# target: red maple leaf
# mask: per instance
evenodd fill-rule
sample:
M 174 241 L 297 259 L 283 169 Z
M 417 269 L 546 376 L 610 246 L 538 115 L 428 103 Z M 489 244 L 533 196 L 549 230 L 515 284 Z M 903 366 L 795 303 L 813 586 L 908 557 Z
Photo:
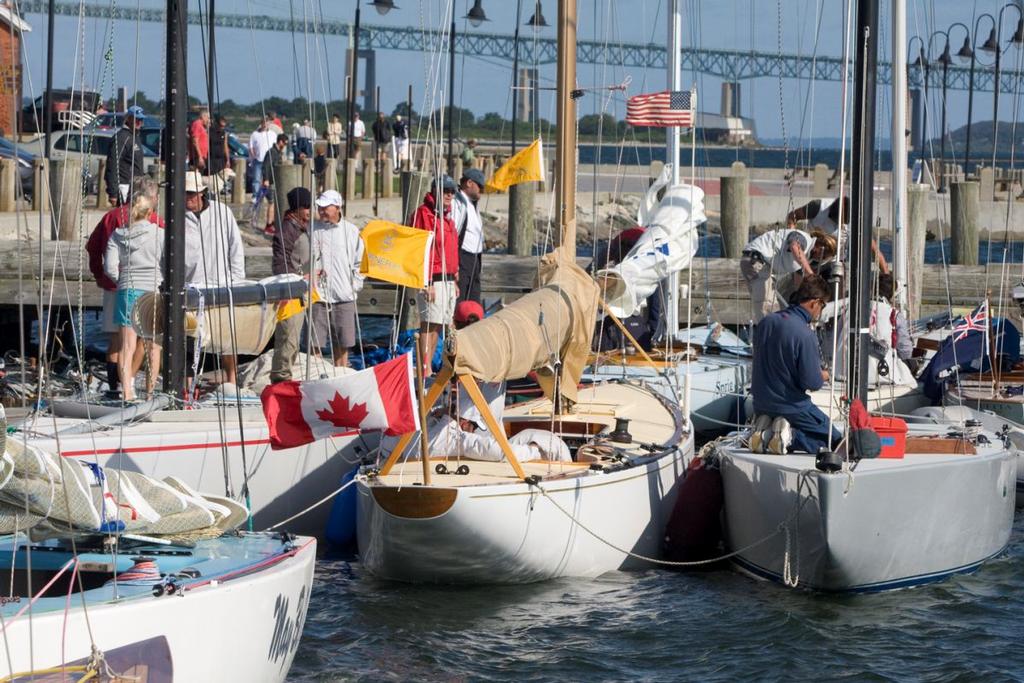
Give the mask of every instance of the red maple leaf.
M 337 427 L 357 428 L 368 415 L 366 403 L 360 403 L 349 406 L 349 397 L 341 397 L 340 393 L 336 392 L 334 398 L 327 403 L 330 410 L 316 410 L 317 417 L 324 422 L 328 422 Z

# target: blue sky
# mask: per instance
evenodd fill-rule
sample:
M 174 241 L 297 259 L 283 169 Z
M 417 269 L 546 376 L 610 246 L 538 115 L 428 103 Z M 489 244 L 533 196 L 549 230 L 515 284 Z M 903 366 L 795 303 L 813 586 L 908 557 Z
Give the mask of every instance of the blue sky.
M 685 46 L 828 55 L 841 55 L 844 3 L 834 0 L 683 0 Z M 272 95 L 291 97 L 312 91 L 316 100 L 328 92 L 339 98 L 343 90 L 345 37 L 330 37 L 318 60 L 315 39 L 301 34 L 254 32 L 244 29 L 221 29 L 217 35 L 221 97 L 247 103 Z M 163 26 L 58 17 L 55 82 L 59 87 L 82 82 L 112 94 L 118 85 L 135 86 L 155 98 L 163 89 Z M 767 78 L 743 82 L 743 115 L 754 116 L 760 136 L 794 141 L 838 136 L 840 132 L 840 84 Z M 580 39 L 634 42 L 665 42 L 665 0 L 579 0 Z M 456 100 L 479 115 L 492 110 L 510 116 L 511 64 L 493 59 L 458 57 Z M 412 84 L 416 109 L 436 107 L 441 94 L 427 85 L 433 55 L 396 51 L 378 52 L 378 75 L 384 107 L 390 110 Z M 930 33 L 958 21 L 972 26 L 979 13 L 996 11 L 1003 3 L 990 0 L 971 2 L 949 0 L 907 0 L 908 34 Z M 218 12 L 275 16 L 312 16 L 322 8 L 325 19 L 352 18 L 355 0 L 217 0 Z M 364 23 L 432 28 L 442 22 L 450 0 L 396 0 L 400 8 L 383 17 L 364 7 Z M 664 72 L 602 65 L 580 65 L 579 80 L 582 85 L 620 83 L 627 74 L 632 78 L 629 95 L 662 88 L 665 80 Z M 25 95 L 41 92 L 44 80 L 45 16 L 27 16 L 34 29 L 26 41 Z M 490 21 L 477 30 L 512 33 L 515 14 L 515 0 L 482 0 Z M 189 84 L 196 95 L 206 92 L 199 31 L 194 26 L 190 32 Z M 684 72 L 684 84 L 697 84 L 703 110 L 719 110 L 720 79 Z M 621 118 L 625 114 L 622 98 L 607 102 L 599 95 L 589 94 L 580 104 L 581 114 L 604 110 Z M 956 128 L 966 123 L 966 92 L 949 92 L 949 127 Z M 991 93 L 976 95 L 975 120 L 991 119 Z M 881 0 L 882 41 L 889 39 L 891 3 Z M 999 103 L 1003 120 L 1013 118 L 1013 96 L 1004 95 Z M 550 93 L 542 94 L 541 115 L 554 119 L 554 106 Z M 556 14 L 556 0 L 541 0 L 545 16 L 553 25 Z M 879 118 L 888 120 L 890 95 L 880 91 Z M 1015 12 L 1007 10 L 1003 38 L 1013 33 Z M 472 5 L 471 0 L 454 0 L 459 18 Z M 112 34 L 114 60 L 108 64 L 103 58 Z M 523 21 L 533 12 L 533 0 L 523 0 Z M 1011 50 L 1004 59 L 1004 69 L 1015 64 L 1017 53 Z M 554 78 L 553 66 L 542 67 L 541 79 Z M 962 28 L 954 31 L 954 53 L 962 41 Z M 144 7 L 163 6 L 153 0 L 137 0 Z M 475 30 L 460 18 L 459 30 Z M 933 44 L 935 54 L 942 48 L 938 37 Z M 554 36 L 550 27 L 542 35 Z M 891 50 L 886 43 L 884 60 Z

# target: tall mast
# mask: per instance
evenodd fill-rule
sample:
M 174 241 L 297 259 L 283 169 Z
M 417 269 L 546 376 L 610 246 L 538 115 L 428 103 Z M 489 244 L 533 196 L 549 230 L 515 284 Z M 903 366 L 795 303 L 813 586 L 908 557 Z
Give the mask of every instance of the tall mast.
M 667 77 L 667 89 L 674 92 L 681 89 L 681 76 L 680 72 L 681 60 L 681 15 L 678 0 L 668 0 Z M 666 299 L 666 334 L 669 339 L 674 338 L 679 329 L 679 305 L 678 301 L 679 283 L 679 272 L 673 272 L 668 279 L 668 289 Z M 671 164 L 671 181 L 673 185 L 680 183 L 680 127 L 671 126 L 666 129 L 666 163 Z
M 556 91 L 558 97 L 557 106 L 556 179 L 556 206 L 559 218 L 559 229 L 556 241 L 559 246 L 568 244 L 567 258 L 574 261 L 576 240 L 576 85 L 576 60 L 577 26 L 576 0 L 559 0 L 557 25 L 558 29 L 557 77 Z
M 855 75 L 851 218 L 851 241 L 850 330 L 849 357 L 847 367 L 847 386 L 850 399 L 859 398 L 867 402 L 868 364 L 866 355 L 869 349 L 870 297 L 872 266 L 873 183 L 876 112 L 875 103 L 878 41 L 878 0 L 860 0 L 858 4 L 856 33 L 854 42 L 855 56 Z
M 907 126 L 906 37 L 906 0 L 892 0 L 892 91 L 893 113 L 891 129 L 892 168 L 891 175 L 892 226 L 894 238 L 894 248 L 893 253 L 898 307 L 906 310 L 909 278 L 909 263 L 907 221 L 907 176 Z
M 186 70 L 187 0 L 166 0 L 166 58 L 167 72 L 165 98 L 166 143 L 165 242 L 165 270 L 164 279 L 166 284 L 163 374 L 164 392 L 179 398 L 183 397 L 186 385 L 185 340 L 185 178 L 187 93 L 185 80 Z

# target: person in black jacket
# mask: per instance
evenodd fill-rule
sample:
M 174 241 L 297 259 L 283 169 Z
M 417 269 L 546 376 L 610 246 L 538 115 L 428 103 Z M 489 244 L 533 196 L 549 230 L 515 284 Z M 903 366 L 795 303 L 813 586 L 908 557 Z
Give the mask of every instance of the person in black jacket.
M 145 120 L 145 114 L 141 107 L 136 105 L 128 108 L 123 126 L 115 135 L 109 149 L 106 162 L 105 179 L 108 196 L 112 205 L 117 206 L 127 203 L 130 188 L 134 179 L 140 177 L 145 173 L 143 153 L 139 138 L 139 132 Z

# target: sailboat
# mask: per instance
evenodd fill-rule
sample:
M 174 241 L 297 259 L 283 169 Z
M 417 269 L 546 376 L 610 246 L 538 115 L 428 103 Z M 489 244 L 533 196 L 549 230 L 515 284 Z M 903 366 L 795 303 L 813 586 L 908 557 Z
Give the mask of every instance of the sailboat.
M 724 522 L 726 542 L 741 570 L 793 586 L 825 591 L 875 591 L 935 581 L 956 573 L 971 571 L 1002 552 L 1009 540 L 1013 519 L 1017 457 L 1009 438 L 981 429 L 963 430 L 950 424 L 912 425 L 904 436 L 896 430 L 883 435 L 892 447 L 883 458 L 855 460 L 840 453 L 771 455 L 750 452 L 743 432 L 711 446 L 725 487 Z M 875 126 L 875 72 L 877 60 L 878 1 L 864 0 L 858 4 L 856 71 L 853 174 L 853 262 L 859 286 L 850 289 L 852 347 L 866 349 L 868 338 L 873 155 Z M 866 364 L 854 356 L 849 365 L 852 398 L 867 397 Z M 893 2 L 894 26 L 902 26 L 903 5 Z M 895 50 L 905 49 L 902 33 L 894 29 Z M 899 106 L 903 101 L 901 92 L 893 101 Z
M 0 611 L 5 648 L 0 648 L 0 669 L 10 681 L 117 680 L 161 681 L 234 680 L 284 681 L 292 662 L 305 621 L 315 564 L 316 542 L 311 538 L 282 534 L 237 532 L 249 511 L 231 499 L 201 495 L 176 478 L 160 481 L 129 470 L 119 470 L 65 459 L 14 438 L 0 439 L 0 535 L 0 578 L 7 587 Z
M 405 453 L 417 434 L 404 434 L 381 465 L 363 468 L 356 477 L 358 540 L 361 563 L 374 576 L 412 582 L 463 583 L 523 583 L 562 577 L 591 577 L 615 570 L 640 566 L 659 553 L 664 525 L 674 500 L 676 480 L 693 454 L 693 429 L 676 404 L 637 382 L 617 381 L 577 386 L 588 357 L 598 301 L 598 286 L 575 262 L 575 104 L 569 93 L 575 86 L 576 0 L 559 0 L 557 195 L 561 247 L 542 259 L 539 288 L 494 315 L 456 332 L 443 369 L 422 401 L 421 416 L 435 404 L 453 377 L 473 400 L 502 459 L 495 461 L 465 460 L 457 448 L 432 453 L 425 439 L 419 439 L 418 455 Z M 536 370 L 546 397 L 508 407 L 500 419 L 491 412 L 478 383 L 518 378 Z M 521 462 L 509 441 L 532 433 L 531 439 L 560 445 L 571 459 L 548 456 Z

